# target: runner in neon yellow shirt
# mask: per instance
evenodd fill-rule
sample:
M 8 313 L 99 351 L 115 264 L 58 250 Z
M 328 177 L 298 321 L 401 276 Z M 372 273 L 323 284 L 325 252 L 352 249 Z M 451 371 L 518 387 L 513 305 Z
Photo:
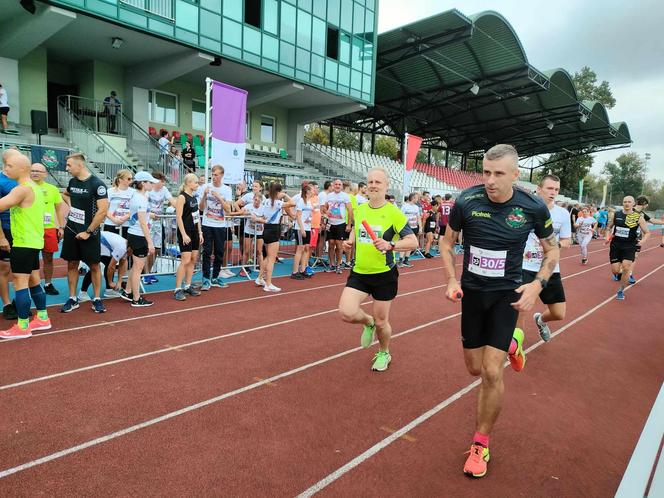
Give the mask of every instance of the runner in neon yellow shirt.
M 30 172 L 30 177 L 41 189 L 44 195 L 45 205 L 46 210 L 44 217 L 44 246 L 42 251 L 43 267 L 45 282 L 44 289 L 47 295 L 58 295 L 59 293 L 52 283 L 53 269 L 53 254 L 59 250 L 59 242 L 63 237 L 63 228 L 65 225 L 65 219 L 64 204 L 60 192 L 57 187 L 46 182 L 47 171 L 44 165 L 40 163 L 33 163 Z
M 10 254 L 10 259 L 18 318 L 18 323 L 7 330 L 0 332 L 0 339 L 19 339 L 31 337 L 33 330 L 46 330 L 52 328 L 46 309 L 46 297 L 41 285 L 39 270 L 39 253 L 44 244 L 44 219 L 45 205 L 42 191 L 30 178 L 30 162 L 27 157 L 15 150 L 8 150 L 3 155 L 4 169 L 7 176 L 17 181 L 18 185 L 7 195 L 0 200 L 0 211 L 10 209 L 13 244 Z M 37 309 L 37 316 L 29 323 L 30 303 L 31 297 Z
M 349 240 L 344 242 L 344 249 L 350 249 L 355 245 L 356 252 L 355 265 L 349 276 L 339 303 L 339 309 L 343 320 L 348 323 L 360 324 L 364 326 L 360 344 L 366 348 L 370 346 L 375 332 L 381 345 L 374 358 L 372 371 L 386 371 L 391 360 L 389 345 L 392 330 L 389 321 L 390 306 L 398 291 L 398 271 L 395 264 L 394 251 L 410 251 L 417 247 L 417 239 L 408 225 L 405 215 L 395 206 L 387 202 L 385 197 L 389 184 L 389 178 L 386 171 L 381 168 L 373 168 L 368 173 L 368 186 L 369 202 L 358 206 L 358 211 L 355 217 L 355 225 Z M 374 298 L 372 315 L 365 313 L 360 306 L 369 294 Z M 374 242 L 363 226 L 363 220 L 368 223 L 377 238 Z

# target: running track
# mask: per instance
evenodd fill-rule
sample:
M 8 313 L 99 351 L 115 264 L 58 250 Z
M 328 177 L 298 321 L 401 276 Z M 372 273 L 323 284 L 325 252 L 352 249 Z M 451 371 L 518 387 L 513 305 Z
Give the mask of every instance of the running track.
M 543 347 L 531 321 L 527 320 L 528 365 L 522 374 L 506 371 L 506 401 L 492 438 L 492 459 L 487 477 L 473 482 L 460 473 L 473 429 L 476 382 L 464 370 L 459 339 L 459 306 L 442 299 L 444 279 L 440 259 L 418 261 L 415 268 L 402 270 L 400 294 L 392 306 L 393 362 L 387 373 L 370 372 L 372 353 L 359 348 L 359 328 L 341 323 L 335 309 L 345 279 L 333 274 L 318 274 L 308 282 L 280 279 L 284 292 L 267 295 L 248 282 L 212 291 L 183 305 L 162 292 L 153 308 L 134 310 L 118 300 L 107 301 L 108 313 L 97 317 L 85 306 L 70 315 L 51 314 L 55 329 L 28 340 L 0 344 L 0 496 L 139 496 L 287 496 L 319 494 L 331 496 L 604 496 L 614 494 L 664 377 L 663 313 L 657 298 L 664 294 L 664 251 L 652 240 L 640 256 L 637 271 L 640 281 L 628 291 L 624 303 L 613 300 L 617 284 L 609 279 L 606 245 L 593 241 L 589 266 L 580 266 L 577 247 L 563 251 L 562 269 L 568 301 L 568 319 L 552 328 L 561 333 Z

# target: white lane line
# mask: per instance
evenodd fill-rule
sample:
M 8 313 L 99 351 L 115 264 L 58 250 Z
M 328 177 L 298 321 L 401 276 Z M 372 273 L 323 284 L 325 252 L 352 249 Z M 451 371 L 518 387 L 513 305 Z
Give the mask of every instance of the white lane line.
M 331 313 L 336 312 L 337 308 L 327 310 L 290 319 L 245 329 L 238 331 L 168 347 L 135 355 L 120 358 L 79 368 L 25 380 L 6 385 L 0 386 L 0 391 L 6 390 L 48 380 L 105 367 L 140 359 L 185 348 L 249 333 L 265 329 Z M 445 284 L 409 292 L 397 295 L 397 298 L 445 287 Z M 604 266 L 606 266 L 610 263 L 604 263 L 570 275 L 563 277 L 563 280 L 577 276 Z M 372 303 L 373 301 L 363 303 L 363 305 Z
M 347 463 L 322 479 L 306 490 L 299 494 L 298 498 L 310 497 L 317 493 L 397 440 L 441 411 L 481 384 L 481 380 L 478 379 L 455 393 L 436 406 L 419 416 Z M 552 337 L 557 336 L 610 302 L 615 300 L 614 294 L 555 332 Z M 662 264 L 638 280 L 637 285 L 664 267 Z M 527 354 L 545 343 L 541 340 L 526 350 Z M 632 288 L 628 287 L 626 291 Z
M 182 349 L 228 338 L 246 334 L 253 332 L 287 324 L 332 313 L 337 312 L 339 308 L 334 308 L 285 320 L 270 323 L 212 337 L 197 340 L 139 354 L 120 358 L 79 368 L 17 382 L 11 384 L 0 386 L 0 391 L 6 390 L 26 385 L 49 380 L 74 374 L 123 363 L 177 350 L 181 351 Z M 437 285 L 430 287 L 396 295 L 397 299 L 398 298 L 429 291 L 445 287 L 447 285 Z M 373 301 L 368 301 L 361 304 L 366 305 L 373 303 Z
M 46 463 L 106 442 L 165 421 L 205 407 L 244 393 L 315 367 L 365 349 L 361 347 L 356 347 L 295 368 L 240 388 L 166 414 L 123 429 L 62 450 L 8 469 L 0 471 L 0 479 L 8 476 Z M 394 339 L 460 316 L 460 312 L 410 328 L 391 337 Z

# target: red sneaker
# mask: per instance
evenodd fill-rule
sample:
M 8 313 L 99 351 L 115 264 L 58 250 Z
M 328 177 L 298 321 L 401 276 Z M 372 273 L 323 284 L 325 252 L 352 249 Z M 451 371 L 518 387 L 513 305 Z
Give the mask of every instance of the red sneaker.
M 490 460 L 489 449 L 479 444 L 474 443 L 470 449 L 470 454 L 464 465 L 464 473 L 470 476 L 478 478 L 483 477 L 487 471 L 487 462 Z
M 49 317 L 45 320 L 41 320 L 37 315 L 31 322 L 30 320 L 29 327 L 31 331 L 50 330 L 52 327 Z
M 25 329 L 21 329 L 18 324 L 14 324 L 9 330 L 0 331 L 0 339 L 11 340 L 28 338 L 32 336 L 32 334 L 29 326 Z

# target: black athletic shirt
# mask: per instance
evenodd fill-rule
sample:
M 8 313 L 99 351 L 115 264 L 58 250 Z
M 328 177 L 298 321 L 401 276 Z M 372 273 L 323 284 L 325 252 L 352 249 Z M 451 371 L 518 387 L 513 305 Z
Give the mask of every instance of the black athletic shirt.
M 632 213 L 628 214 L 621 210 L 615 212 L 613 222 L 613 237 L 611 243 L 612 245 L 621 246 L 625 246 L 636 245 L 639 226 L 639 220 L 643 213 L 633 210 Z
M 198 203 L 194 197 L 185 192 L 181 192 L 185 199 L 182 214 L 182 219 L 185 230 L 187 234 L 191 234 L 196 233 L 198 229 L 194 221 L 195 218 L 199 223 L 199 214 Z
M 464 255 L 464 266 L 461 282 L 463 288 L 482 291 L 509 290 L 519 287 L 522 283 L 522 264 L 524 248 L 530 231 L 533 230 L 540 239 L 545 238 L 554 233 L 549 210 L 542 200 L 518 188 L 513 188 L 513 197 L 505 203 L 494 203 L 488 198 L 484 185 L 478 185 L 462 191 L 451 210 L 448 226 L 455 231 L 463 231 Z
M 71 202 L 71 206 L 66 225 L 68 227 L 76 233 L 84 232 L 89 226 L 97 211 L 97 200 L 107 198 L 107 189 L 105 184 L 97 177 L 92 175 L 83 181 L 76 178 L 71 178 L 66 190 L 70 196 Z M 99 229 L 97 227 L 95 234 Z

